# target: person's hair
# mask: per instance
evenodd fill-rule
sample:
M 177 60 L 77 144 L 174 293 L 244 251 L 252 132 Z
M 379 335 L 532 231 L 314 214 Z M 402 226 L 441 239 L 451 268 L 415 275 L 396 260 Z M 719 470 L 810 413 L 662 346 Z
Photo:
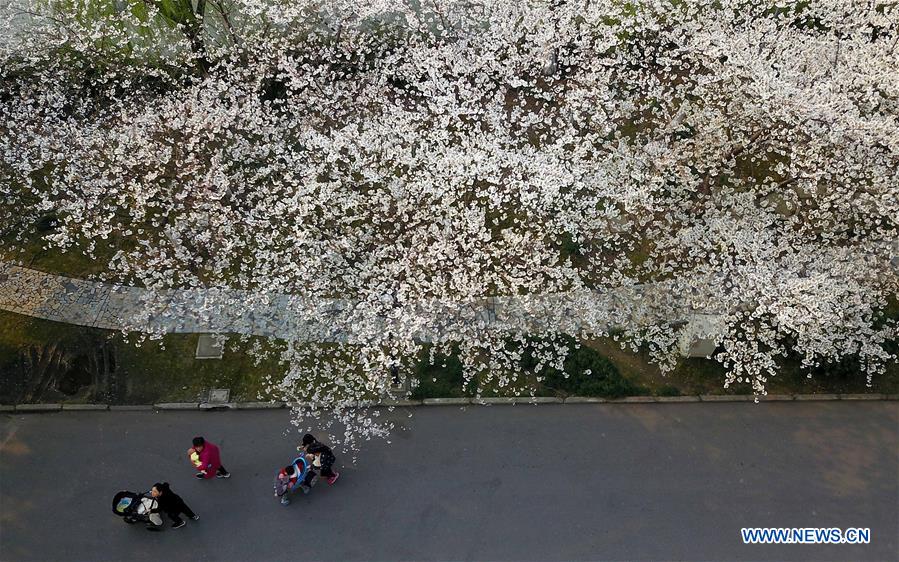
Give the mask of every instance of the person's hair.
M 169 487 L 169 483 L 165 482 L 159 483 L 161 482 L 158 482 L 153 485 L 153 488 L 156 488 L 159 492 L 163 493 L 167 493 L 170 491 Z
M 295 469 L 293 465 L 288 465 L 290 466 L 285 467 L 285 471 L 287 475 L 293 475 L 295 471 Z
M 192 442 L 193 446 L 203 446 L 205 443 L 204 437 L 198 436 L 193 438 Z
M 302 440 L 302 444 L 304 447 L 309 445 L 315 442 L 316 440 L 314 436 L 308 433 L 303 436 Z

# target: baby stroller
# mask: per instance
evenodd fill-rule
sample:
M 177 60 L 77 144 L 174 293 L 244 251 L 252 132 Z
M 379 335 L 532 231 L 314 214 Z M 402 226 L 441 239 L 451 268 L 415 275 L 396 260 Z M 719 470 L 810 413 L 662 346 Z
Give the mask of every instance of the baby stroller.
M 156 527 L 162 527 L 163 523 L 161 515 L 156 511 L 158 508 L 158 502 L 148 493 L 139 493 L 127 491 L 120 491 L 113 497 L 112 507 L 113 513 L 123 518 L 126 523 L 131 524 L 143 522 Z

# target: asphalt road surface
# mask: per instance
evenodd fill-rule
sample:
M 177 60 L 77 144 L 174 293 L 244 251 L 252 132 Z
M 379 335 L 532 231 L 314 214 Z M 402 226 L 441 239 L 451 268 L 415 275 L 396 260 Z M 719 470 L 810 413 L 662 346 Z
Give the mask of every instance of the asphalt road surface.
M 402 426 L 390 443 L 367 441 L 355 462 L 337 449 L 341 478 L 332 488 L 323 482 L 285 508 L 273 497 L 272 484 L 276 469 L 291 459 L 300 436 L 288 432 L 288 411 L 180 412 L 76 412 L 0 416 L 0 560 L 189 560 L 193 561 L 348 560 L 899 560 L 899 402 L 818 403 L 724 403 L 564 405 L 418 408 L 387 413 Z M 157 480 L 166 480 L 202 518 L 183 528 L 156 533 L 125 524 L 111 512 L 111 498 L 119 489 L 146 490 Z M 744 545 L 740 533 L 741 527 L 870 527 L 870 545 Z M 196 481 L 184 454 L 196 433 L 219 445 L 231 480 Z

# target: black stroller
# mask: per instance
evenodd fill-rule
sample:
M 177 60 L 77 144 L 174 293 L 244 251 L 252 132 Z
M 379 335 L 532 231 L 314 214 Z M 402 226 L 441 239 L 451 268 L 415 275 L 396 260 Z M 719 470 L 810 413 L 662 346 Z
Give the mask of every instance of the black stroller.
M 129 524 L 135 524 L 141 522 L 157 527 L 162 527 L 163 523 L 161 515 L 157 512 L 158 508 L 158 503 L 156 499 L 152 497 L 150 493 L 139 493 L 127 491 L 120 491 L 113 497 L 112 507 L 113 513 L 123 518 L 124 521 Z

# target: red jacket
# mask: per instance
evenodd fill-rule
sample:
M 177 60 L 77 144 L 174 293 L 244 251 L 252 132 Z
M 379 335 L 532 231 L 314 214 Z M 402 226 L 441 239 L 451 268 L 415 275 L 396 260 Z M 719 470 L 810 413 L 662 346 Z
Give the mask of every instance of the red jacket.
M 215 477 L 217 471 L 221 464 L 219 447 L 207 441 L 204 445 L 202 450 L 199 454 L 201 466 L 200 469 L 206 471 L 205 478 L 208 479 Z
M 299 473 L 296 469 L 292 476 L 289 476 L 282 467 L 276 477 L 275 484 L 275 492 L 277 496 L 282 496 L 295 486 L 299 478 Z

